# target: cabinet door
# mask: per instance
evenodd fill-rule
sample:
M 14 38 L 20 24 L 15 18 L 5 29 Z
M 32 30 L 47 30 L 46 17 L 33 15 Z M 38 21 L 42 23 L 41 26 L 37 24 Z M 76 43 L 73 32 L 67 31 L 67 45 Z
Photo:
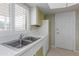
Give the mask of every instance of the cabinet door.
M 42 20 L 44 20 L 44 15 L 42 11 L 38 8 L 37 13 L 37 24 L 40 25 L 42 24 Z
M 43 51 L 44 49 L 43 53 L 44 51 L 44 55 L 47 55 L 48 50 L 49 46 L 49 43 L 48 38 L 45 38 L 43 45 Z
M 43 47 L 41 47 L 36 53 L 34 56 L 43 56 Z
M 44 13 L 38 8 L 40 7 L 33 7 L 31 10 L 31 25 L 41 25 L 42 24 L 42 20 L 44 20 Z

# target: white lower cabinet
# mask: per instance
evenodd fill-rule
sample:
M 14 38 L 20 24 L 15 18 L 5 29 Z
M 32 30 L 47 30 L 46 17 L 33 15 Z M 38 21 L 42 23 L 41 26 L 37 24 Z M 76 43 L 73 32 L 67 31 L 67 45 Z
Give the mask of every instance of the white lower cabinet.
M 47 37 L 43 39 L 39 42 L 26 51 L 25 50 L 23 54 L 23 52 L 17 55 L 24 56 L 43 56 L 47 54 L 48 48 L 48 41 Z
M 46 37 L 43 44 L 43 51 L 44 55 L 47 55 L 49 46 L 49 42 L 48 37 Z

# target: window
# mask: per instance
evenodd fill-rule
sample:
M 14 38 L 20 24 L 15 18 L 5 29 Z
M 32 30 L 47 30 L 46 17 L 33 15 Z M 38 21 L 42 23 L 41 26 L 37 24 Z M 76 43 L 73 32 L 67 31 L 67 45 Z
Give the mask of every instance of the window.
M 0 31 L 7 30 L 9 29 L 9 4 L 7 3 L 0 3 Z
M 2 3 L 0 3 L 0 31 L 7 30 L 12 30 L 21 31 L 19 30 L 23 31 L 26 30 L 27 25 L 28 11 L 27 7 L 25 6 L 26 7 L 22 7 L 25 5 L 17 4 L 12 3 L 14 4 Z
M 26 18 L 25 15 L 26 17 L 26 9 L 17 4 L 15 4 L 15 30 L 25 30 L 25 24 L 26 20 L 25 22 Z

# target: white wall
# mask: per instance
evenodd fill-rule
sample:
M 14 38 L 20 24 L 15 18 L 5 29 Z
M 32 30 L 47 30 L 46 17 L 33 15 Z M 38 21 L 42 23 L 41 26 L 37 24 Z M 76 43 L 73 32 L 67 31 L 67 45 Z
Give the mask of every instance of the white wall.
M 76 11 L 76 50 L 79 50 L 79 11 Z

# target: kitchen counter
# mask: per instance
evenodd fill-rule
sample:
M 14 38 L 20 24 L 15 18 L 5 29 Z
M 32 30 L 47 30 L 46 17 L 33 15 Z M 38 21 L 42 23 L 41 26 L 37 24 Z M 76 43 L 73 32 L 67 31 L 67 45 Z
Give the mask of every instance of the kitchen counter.
M 24 53 L 24 52 L 29 50 L 30 48 L 31 50 L 31 46 L 32 47 L 42 40 L 44 40 L 42 39 L 48 35 L 44 36 L 40 36 L 40 37 L 41 38 L 36 41 L 32 43 L 27 45 L 20 49 L 15 49 L 17 50 L 13 49 L 12 49 L 6 46 L 0 45 L 0 56 L 15 56 L 21 54 L 19 53 Z

